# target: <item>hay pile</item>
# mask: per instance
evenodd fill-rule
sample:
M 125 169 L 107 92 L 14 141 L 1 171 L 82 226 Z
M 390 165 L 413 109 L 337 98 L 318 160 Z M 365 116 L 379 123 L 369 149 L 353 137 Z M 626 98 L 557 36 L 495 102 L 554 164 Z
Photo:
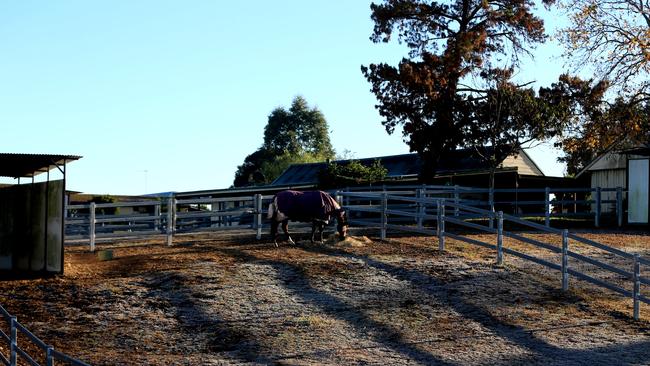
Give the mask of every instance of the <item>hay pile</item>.
M 365 236 L 353 236 L 349 235 L 343 240 L 339 240 L 338 235 L 332 234 L 325 240 L 325 244 L 330 245 L 342 247 L 364 247 L 369 245 L 373 243 L 372 240 Z
M 331 234 L 325 238 L 322 244 L 335 247 L 365 247 L 372 244 L 374 242 L 366 236 L 353 236 L 349 235 L 343 240 L 339 240 L 338 234 Z M 306 246 L 313 245 L 321 245 L 317 240 L 313 243 L 308 239 L 296 241 L 296 245 Z

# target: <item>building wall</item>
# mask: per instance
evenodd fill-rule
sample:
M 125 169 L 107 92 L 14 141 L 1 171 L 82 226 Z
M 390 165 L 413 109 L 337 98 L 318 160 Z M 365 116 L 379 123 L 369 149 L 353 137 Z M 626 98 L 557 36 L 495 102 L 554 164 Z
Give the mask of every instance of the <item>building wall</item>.
M 595 188 L 599 187 L 604 188 L 615 188 L 619 187 L 626 188 L 626 168 L 621 169 L 601 170 L 591 171 L 591 188 Z M 616 210 L 616 203 L 605 203 L 607 204 L 602 204 L 601 209 L 603 213 L 609 212 L 614 213 Z M 601 192 L 601 200 L 616 200 L 616 192 Z M 592 210 L 595 210 L 595 205 L 592 205 Z
M 61 272 L 63 263 L 63 227 L 62 229 L 64 181 L 50 181 L 41 183 L 17 185 L 0 189 L 0 270 L 16 272 Z
M 543 175 L 543 173 L 539 171 L 532 161 L 529 160 L 525 155 L 521 154 L 516 154 L 508 157 L 503 161 L 502 166 L 505 167 L 516 167 L 520 175 L 534 175 L 536 176 Z

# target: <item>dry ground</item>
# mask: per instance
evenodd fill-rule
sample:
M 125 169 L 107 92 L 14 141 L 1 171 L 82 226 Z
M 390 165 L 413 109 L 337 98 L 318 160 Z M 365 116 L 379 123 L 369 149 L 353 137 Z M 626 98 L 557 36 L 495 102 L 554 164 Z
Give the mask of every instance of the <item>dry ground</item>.
M 436 238 L 402 236 L 382 243 L 372 236 L 373 242 L 358 247 L 344 244 L 319 246 L 301 242 L 296 246 L 281 245 L 279 249 L 246 233 L 220 234 L 178 235 L 172 247 L 163 246 L 163 241 L 125 241 L 101 245 L 99 249 L 113 249 L 114 260 L 102 261 L 85 246 L 67 247 L 65 274 L 51 279 L 0 281 L 0 303 L 35 334 L 58 349 L 94 365 L 211 365 L 234 364 L 340 365 L 391 364 L 464 365 L 650 365 L 650 306 L 641 305 L 642 321 L 632 321 L 632 301 L 572 279 L 570 293 L 561 293 L 558 274 L 533 264 L 507 257 L 504 266 L 495 266 L 494 252 L 449 240 L 444 254 L 439 252 Z M 584 235 L 627 250 L 650 256 L 650 237 L 644 234 L 604 233 Z M 553 256 L 508 241 L 506 245 L 554 260 Z M 558 245 L 559 239 L 553 236 L 529 235 Z M 587 248 L 579 249 L 606 260 L 609 256 Z M 623 281 L 613 275 L 606 276 L 614 281 Z

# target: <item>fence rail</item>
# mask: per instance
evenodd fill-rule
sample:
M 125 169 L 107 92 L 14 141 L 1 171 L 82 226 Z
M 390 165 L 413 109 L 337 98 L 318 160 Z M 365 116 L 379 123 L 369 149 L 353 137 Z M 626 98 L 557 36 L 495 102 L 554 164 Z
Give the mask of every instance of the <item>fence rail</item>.
M 53 366 L 55 360 L 61 361 L 73 366 L 89 366 L 88 364 L 55 350 L 53 346 L 48 345 L 32 333 L 25 327 L 19 323 L 16 317 L 11 315 L 5 308 L 0 305 L 0 316 L 9 327 L 9 335 L 4 330 L 0 329 L 0 340 L 7 344 L 7 348 L 9 352 L 8 356 L 0 352 L 0 363 L 7 366 L 16 366 L 21 359 L 30 365 L 35 366 L 42 366 L 27 351 L 19 346 L 18 341 L 19 334 L 23 336 L 41 351 L 44 356 L 45 366 Z
M 600 226 L 602 217 L 612 211 L 619 227 L 623 224 L 623 202 L 625 191 L 621 188 L 554 188 L 490 189 L 455 186 L 412 185 L 404 186 L 355 187 L 340 191 L 342 203 L 353 211 L 381 214 L 381 194 L 403 197 L 399 205 L 393 201 L 388 208 L 391 215 L 410 212 L 413 206 L 426 211 L 424 200 L 431 198 L 445 198 L 448 205 L 453 208 L 453 216 L 459 219 L 461 210 L 449 203 L 486 209 L 492 212 L 500 211 L 509 212 L 508 217 L 538 217 L 544 220 L 544 225 L 549 228 L 552 217 L 593 217 L 595 226 Z M 254 195 L 222 198 L 196 198 L 176 200 L 172 197 L 164 200 L 75 205 L 66 206 L 66 237 L 70 240 L 87 239 L 94 251 L 96 239 L 154 235 L 166 235 L 168 244 L 172 243 L 174 234 L 182 232 L 224 230 L 236 228 L 255 230 L 260 238 L 263 224 L 264 206 L 273 196 Z M 482 214 L 465 209 L 462 218 L 480 218 Z M 430 220 L 426 212 L 422 212 L 418 220 Z M 615 193 L 615 201 L 603 195 Z M 405 222 L 409 222 L 409 215 L 400 215 Z M 352 220 L 362 225 L 369 225 L 362 220 Z M 488 223 L 492 229 L 495 219 L 491 218 Z M 609 210 L 602 210 L 605 204 Z
M 504 253 L 521 258 L 560 272 L 563 291 L 568 291 L 570 277 L 582 280 L 632 299 L 633 303 L 633 316 L 637 321 L 640 316 L 640 303 L 650 304 L 650 298 L 641 294 L 641 285 L 650 285 L 650 278 L 641 276 L 640 265 L 650 265 L 650 261 L 637 254 L 632 254 L 562 230 L 524 220 L 516 216 L 466 205 L 457 196 L 450 198 L 444 197 L 428 198 L 421 192 L 417 197 L 375 192 L 355 192 L 338 192 L 343 202 L 354 202 L 354 204 L 344 206 L 351 216 L 370 213 L 380 216 L 351 219 L 351 223 L 361 223 L 379 228 L 382 240 L 386 238 L 387 230 L 396 230 L 438 236 L 440 251 L 445 249 L 445 237 L 497 251 L 497 263 L 502 264 Z M 558 263 L 513 249 L 503 247 L 504 236 L 561 255 L 561 261 Z M 569 240 L 603 251 L 621 261 L 628 263 L 629 268 L 622 268 L 569 249 Z M 561 240 L 561 247 L 515 233 L 503 230 L 504 222 L 524 226 L 539 232 L 555 235 Z M 632 289 L 625 289 L 618 284 L 599 278 L 573 267 L 576 262 L 587 264 L 622 277 Z M 452 233 L 447 230 L 448 224 L 489 234 L 496 234 L 495 242 L 491 243 L 468 237 L 458 233 Z M 486 226 L 468 220 L 474 218 L 484 218 L 490 223 Z M 410 224 L 397 225 L 390 222 L 408 217 Z M 424 227 L 424 222 L 436 222 L 435 230 Z M 360 204 L 364 200 L 370 203 L 366 206 Z M 497 221 L 497 229 L 493 227 L 493 221 Z M 450 216 L 445 213 L 449 210 Z
M 640 276 L 640 265 L 650 266 L 650 260 L 634 255 L 550 226 L 550 217 L 593 216 L 595 226 L 600 226 L 603 204 L 611 204 L 617 224 L 623 224 L 623 202 L 625 191 L 621 188 L 605 188 L 481 189 L 456 186 L 410 186 L 350 188 L 336 193 L 337 198 L 349 212 L 350 223 L 354 225 L 379 228 L 381 239 L 385 239 L 387 230 L 405 231 L 438 236 L 440 249 L 444 250 L 446 237 L 497 250 L 497 262 L 502 263 L 504 252 L 562 272 L 562 288 L 566 290 L 570 275 L 574 277 L 632 297 L 635 305 L 635 318 L 638 319 L 638 302 L 647 302 L 648 298 L 640 294 L 640 286 L 650 284 L 650 279 Z M 87 239 L 93 252 L 97 238 L 113 238 L 146 235 L 166 235 L 168 245 L 172 244 L 174 234 L 181 232 L 239 229 L 253 229 L 259 239 L 262 233 L 264 208 L 272 196 L 255 195 L 226 198 L 201 198 L 177 200 L 172 197 L 164 201 L 155 201 L 103 204 L 73 205 L 66 207 L 66 226 L 68 239 Z M 569 268 L 569 258 L 600 268 L 633 281 L 632 291 L 624 290 L 617 286 Z M 630 262 L 630 268 L 622 269 L 569 250 L 569 240 L 601 250 Z M 504 236 L 562 255 L 562 262 L 558 264 L 502 246 Z M 561 248 L 502 229 L 505 222 L 556 235 L 563 241 Z M 496 244 L 477 241 L 445 230 L 447 224 L 496 235 Z M 544 218 L 544 225 L 521 219 L 522 216 Z M 116 213 L 119 208 L 137 210 L 137 214 Z M 564 212 L 563 205 L 572 205 L 572 212 Z M 436 228 L 426 227 L 425 222 L 436 222 Z M 616 199 L 603 199 L 604 195 L 613 193 Z M 531 206 L 526 210 L 519 210 L 524 206 Z M 513 213 L 502 213 L 509 209 Z M 481 224 L 487 220 L 487 227 Z
M 374 195 L 386 192 L 403 196 L 433 197 L 453 199 L 454 202 L 472 206 L 484 207 L 493 211 L 502 211 L 516 216 L 535 217 L 543 218 L 546 226 L 550 226 L 550 220 L 557 217 L 568 218 L 593 218 L 595 227 L 600 227 L 602 218 L 606 216 L 613 218 L 620 228 L 624 223 L 624 202 L 627 192 L 623 187 L 609 188 L 518 188 L 496 189 L 455 186 L 412 185 L 408 186 L 384 186 L 347 188 L 345 192 L 349 198 L 361 198 L 356 193 Z
M 212 231 L 238 229 L 254 229 L 259 240 L 262 231 L 264 206 L 273 196 L 254 195 L 224 198 L 205 198 L 177 200 L 172 197 L 166 200 L 131 202 L 126 203 L 70 205 L 66 207 L 66 238 L 67 242 L 82 240 L 88 240 L 91 251 L 95 251 L 97 238 L 119 238 L 139 236 L 165 235 L 170 246 L 173 241 L 173 236 L 177 233 L 199 231 Z M 124 213 L 120 210 L 133 212 Z

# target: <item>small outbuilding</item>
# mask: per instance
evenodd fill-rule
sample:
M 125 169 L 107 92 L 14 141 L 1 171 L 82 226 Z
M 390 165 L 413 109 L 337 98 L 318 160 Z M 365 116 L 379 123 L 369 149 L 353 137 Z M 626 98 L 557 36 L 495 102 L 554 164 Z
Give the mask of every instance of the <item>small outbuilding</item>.
M 80 156 L 66 155 L 24 154 L 0 154 L 0 176 L 16 179 L 16 184 L 0 185 L 0 272 L 3 276 L 61 274 L 64 268 L 64 218 L 66 175 L 66 163 L 80 159 Z M 52 180 L 49 173 L 56 169 L 56 179 Z
M 644 145 L 626 149 L 621 147 L 622 143 L 614 145 L 593 160 L 579 173 L 576 177 L 589 176 L 592 188 L 615 188 L 622 187 L 628 194 L 623 198 L 627 205 L 627 223 L 632 224 L 650 224 L 648 212 L 650 204 L 650 146 Z M 614 200 L 616 192 L 603 192 L 602 200 Z

